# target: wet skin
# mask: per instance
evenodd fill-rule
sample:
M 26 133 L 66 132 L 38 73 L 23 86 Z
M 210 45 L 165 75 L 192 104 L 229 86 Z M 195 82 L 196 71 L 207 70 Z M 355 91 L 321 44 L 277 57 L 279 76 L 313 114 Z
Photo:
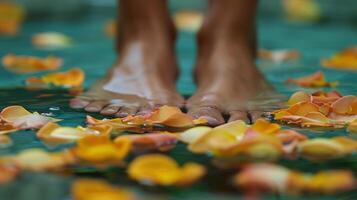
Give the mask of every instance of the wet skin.
M 104 115 L 114 115 L 122 117 L 131 114 L 140 114 L 149 112 L 153 108 L 164 104 L 184 107 L 184 100 L 176 91 L 175 86 L 178 70 L 174 53 L 175 31 L 166 7 L 166 2 L 162 0 L 152 0 L 148 5 L 139 0 L 121 0 L 120 5 L 120 30 L 117 38 L 119 58 L 118 62 L 110 69 L 107 75 L 96 83 L 85 93 L 71 100 L 70 105 L 74 108 L 81 108 L 90 112 L 99 112 Z M 276 96 L 274 92 L 254 64 L 256 47 L 255 26 L 255 11 L 257 2 L 253 0 L 211 0 L 209 6 L 205 21 L 198 34 L 197 38 L 199 50 L 195 70 L 195 78 L 198 89 L 196 93 L 185 102 L 189 114 L 195 118 L 206 117 L 210 125 L 214 126 L 224 123 L 223 114 L 229 115 L 229 121 L 240 119 L 251 123 L 262 114 L 259 102 Z

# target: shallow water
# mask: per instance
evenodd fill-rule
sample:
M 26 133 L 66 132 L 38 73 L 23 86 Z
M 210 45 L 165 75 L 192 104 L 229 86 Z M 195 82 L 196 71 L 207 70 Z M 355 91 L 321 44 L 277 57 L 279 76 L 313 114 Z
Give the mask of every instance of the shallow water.
M 103 27 L 107 20 L 114 17 L 114 9 L 94 10 L 83 15 L 69 19 L 58 19 L 54 18 L 38 20 L 30 20 L 25 23 L 21 35 L 14 37 L 0 37 L 0 57 L 10 52 L 18 54 L 44 56 L 51 54 L 63 57 L 65 61 L 65 66 L 62 70 L 68 69 L 72 67 L 82 67 L 87 73 L 85 85 L 87 87 L 96 79 L 103 75 L 105 70 L 114 62 L 113 41 L 105 36 L 103 32 Z M 357 94 L 357 72 L 342 71 L 320 68 L 319 58 L 328 57 L 333 53 L 347 46 L 357 43 L 357 28 L 355 22 L 347 20 L 331 21 L 316 25 L 293 24 L 282 21 L 277 17 L 266 17 L 263 13 L 259 19 L 259 38 L 260 46 L 268 49 L 297 48 L 302 52 L 303 58 L 298 62 L 277 64 L 266 62 L 257 62 L 267 78 L 282 95 L 288 96 L 301 88 L 293 86 L 288 86 L 283 83 L 287 78 L 294 76 L 301 76 L 319 70 L 324 71 L 329 81 L 339 80 L 341 84 L 336 88 L 344 94 Z M 140 186 L 127 178 L 123 169 L 114 169 L 105 172 L 91 173 L 91 169 L 75 169 L 77 176 L 61 176 L 50 174 L 25 173 L 17 180 L 9 184 L 0 186 L 0 200 L 7 200 L 49 200 L 63 200 L 70 199 L 69 190 L 71 182 L 76 178 L 86 176 L 106 178 L 112 182 L 131 189 L 147 199 L 234 199 L 241 198 L 241 194 L 233 189 L 229 184 L 228 178 L 231 173 L 214 170 L 210 163 L 210 157 L 195 155 L 187 151 L 183 145 L 179 145 L 169 154 L 181 163 L 191 161 L 208 164 L 210 168 L 208 176 L 194 186 L 187 188 L 179 188 L 173 187 L 165 188 Z M 68 108 L 68 101 L 71 97 L 66 91 L 57 89 L 41 91 L 29 91 L 21 87 L 27 75 L 15 75 L 0 68 L 0 108 L 10 105 L 19 104 L 30 110 L 48 114 L 57 118 L 64 119 L 60 124 L 69 126 L 84 125 L 84 119 L 88 113 Z M 194 37 L 192 33 L 181 32 L 179 36 L 177 50 L 182 71 L 178 84 L 178 89 L 182 94 L 187 96 L 193 93 L 195 89 L 190 73 L 194 62 L 195 52 Z M 29 42 L 33 33 L 50 30 L 63 32 L 73 37 L 77 43 L 71 48 L 62 50 L 48 51 L 34 49 Z M 348 168 L 357 174 L 357 156 L 353 155 L 348 157 L 327 162 L 317 163 L 304 160 L 282 160 L 281 163 L 292 168 L 308 172 L 313 172 L 319 169 Z M 13 139 L 14 145 L 0 150 L 0 155 L 10 154 L 29 148 L 48 148 L 35 137 L 35 131 L 28 130 L 14 133 L 9 136 Z M 295 128 L 311 137 L 321 136 L 328 137 L 339 135 L 349 135 L 344 130 L 326 131 Z M 305 196 L 304 199 L 357 199 L 357 190 L 331 196 Z M 283 196 L 272 194 L 264 197 L 268 199 L 293 199 L 298 197 Z M 68 144 L 47 150 L 56 151 L 68 146 Z M 309 89 L 303 89 L 310 92 L 315 90 Z

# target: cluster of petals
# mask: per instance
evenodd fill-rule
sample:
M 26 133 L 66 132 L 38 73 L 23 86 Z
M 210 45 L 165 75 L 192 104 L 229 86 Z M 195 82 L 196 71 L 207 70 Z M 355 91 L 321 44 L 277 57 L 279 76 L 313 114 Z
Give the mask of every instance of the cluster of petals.
M 42 115 L 36 112 L 32 113 L 27 110 L 21 106 L 13 105 L 15 106 L 9 106 L 3 109 L 0 113 L 0 134 L 3 134 L 13 132 L 18 130 L 31 129 L 38 129 L 40 128 L 49 122 L 54 122 L 59 121 L 61 120 Z
M 253 191 L 257 192 L 266 191 L 280 193 L 298 194 L 305 193 L 316 193 L 329 194 L 353 189 L 356 185 L 356 181 L 352 172 L 347 170 L 325 170 L 310 174 L 291 170 L 282 166 L 268 163 L 261 163 L 257 164 L 251 164 L 244 166 L 242 170 L 233 177 L 233 182 L 237 187 L 246 191 Z
M 357 97 L 352 95 L 343 96 L 339 93 L 335 91 L 329 92 L 317 92 L 310 94 L 300 91 L 293 94 L 290 98 L 288 102 L 289 107 L 284 109 L 277 110 L 272 113 L 276 121 L 277 120 L 289 124 L 293 124 L 298 125 L 304 127 L 332 127 L 341 128 L 346 126 L 350 123 L 357 119 Z

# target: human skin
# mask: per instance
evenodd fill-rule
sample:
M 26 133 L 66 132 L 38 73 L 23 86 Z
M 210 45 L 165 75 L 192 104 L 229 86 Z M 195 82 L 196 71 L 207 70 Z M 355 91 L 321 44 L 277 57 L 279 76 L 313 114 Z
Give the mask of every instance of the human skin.
M 194 70 L 194 76 L 198 88 L 195 94 L 185 101 L 177 91 L 175 86 L 179 71 L 176 60 L 174 49 L 176 34 L 175 28 L 170 18 L 165 0 L 150 0 L 150 4 L 144 0 L 120 0 L 118 23 L 121 25 L 117 36 L 117 51 L 120 55 L 117 61 L 104 77 L 98 81 L 85 93 L 71 100 L 70 104 L 72 108 L 82 108 L 89 112 L 99 112 L 104 115 L 115 115 L 120 117 L 137 114 L 144 114 L 161 105 L 172 105 L 180 107 L 186 106 L 188 113 L 195 118 L 203 117 L 207 119 L 210 125 L 215 126 L 225 122 L 223 115 L 229 115 L 229 121 L 241 119 L 250 123 L 262 115 L 258 104 L 275 95 L 274 91 L 264 78 L 255 65 L 256 45 L 256 31 L 255 20 L 257 0 L 213 0 L 209 1 L 208 11 L 203 24 L 197 35 L 198 53 L 196 64 Z

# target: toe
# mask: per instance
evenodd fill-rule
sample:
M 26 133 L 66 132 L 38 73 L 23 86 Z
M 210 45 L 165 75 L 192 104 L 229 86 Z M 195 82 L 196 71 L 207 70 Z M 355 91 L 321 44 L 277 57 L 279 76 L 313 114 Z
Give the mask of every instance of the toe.
M 196 119 L 201 117 L 206 119 L 207 120 L 209 125 L 214 126 L 220 125 L 224 123 L 225 122 L 220 110 L 216 108 L 212 107 L 198 107 L 194 108 L 191 108 L 188 112 L 189 115 Z
M 241 120 L 247 123 L 251 122 L 250 121 L 248 117 L 248 113 L 245 111 L 231 111 L 230 113 L 230 117 L 228 121 L 230 122 L 232 121 Z
M 79 98 L 73 98 L 75 99 L 71 99 L 70 102 L 70 107 L 76 109 L 80 109 L 86 107 L 90 102 L 91 101 L 81 99 Z
M 90 103 L 84 108 L 86 110 L 84 111 L 91 112 L 97 112 L 101 111 L 104 107 L 105 106 L 107 105 L 107 102 L 101 101 L 94 101 Z
M 105 115 L 113 115 L 119 111 L 120 107 L 119 105 L 111 104 L 109 105 L 108 105 L 100 111 L 100 114 Z
M 135 115 L 138 111 L 138 107 L 122 107 L 115 115 L 118 117 L 125 117 L 129 115 Z
M 263 116 L 263 112 L 259 111 L 249 111 L 249 114 L 248 114 L 250 121 L 250 123 L 254 123 L 255 121 Z

